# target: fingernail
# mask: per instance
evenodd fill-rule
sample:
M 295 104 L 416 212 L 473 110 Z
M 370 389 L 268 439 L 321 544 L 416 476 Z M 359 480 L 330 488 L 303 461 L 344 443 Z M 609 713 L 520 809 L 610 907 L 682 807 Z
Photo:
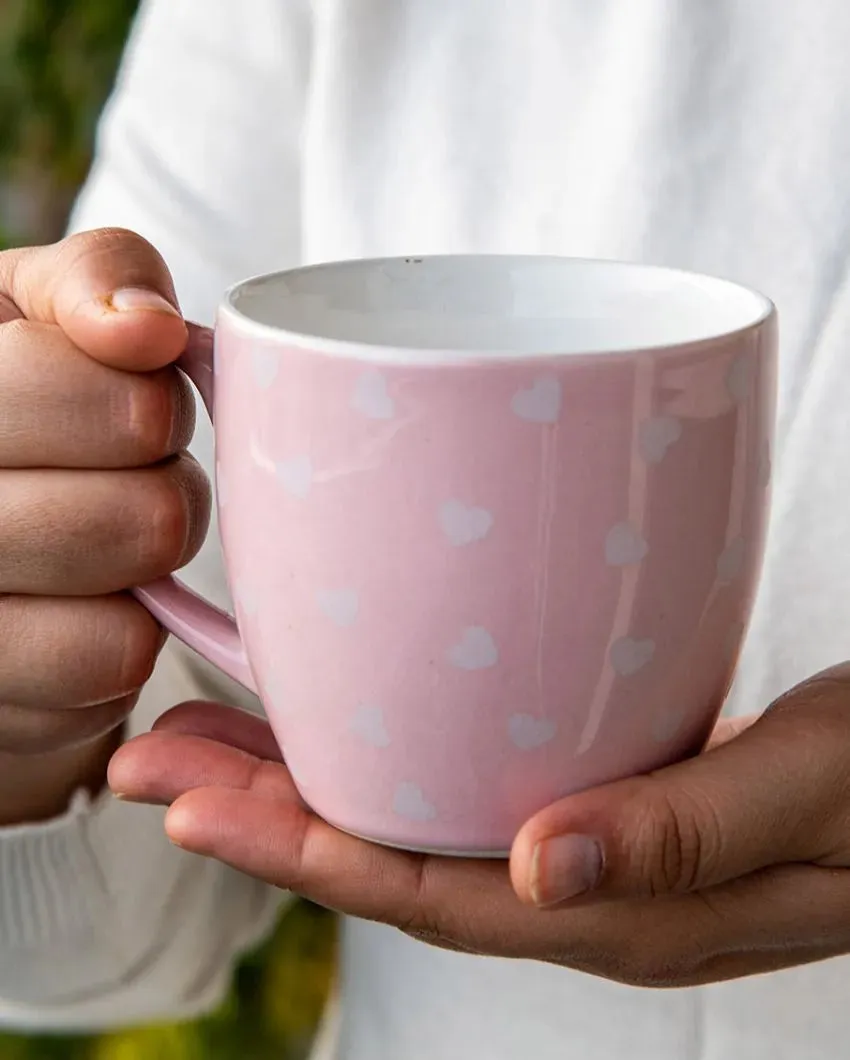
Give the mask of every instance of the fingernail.
M 180 316 L 179 311 L 164 298 L 156 292 L 149 289 L 128 287 L 113 292 L 107 301 L 108 307 L 119 312 L 150 311 L 164 313 L 174 316 Z
M 603 868 L 603 857 L 601 845 L 594 839 L 576 833 L 547 839 L 538 843 L 533 852 L 530 884 L 533 901 L 539 906 L 550 906 L 579 896 L 594 889 L 600 881 Z

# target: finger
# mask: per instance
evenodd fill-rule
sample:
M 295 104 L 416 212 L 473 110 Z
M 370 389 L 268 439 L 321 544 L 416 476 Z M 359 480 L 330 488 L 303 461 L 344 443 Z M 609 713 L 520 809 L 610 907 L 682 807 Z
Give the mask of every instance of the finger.
M 146 610 L 128 595 L 118 594 L 107 597 L 79 598 L 54 598 L 30 596 L 4 596 L 0 600 L 0 702 L 22 708 L 42 709 L 86 707 L 123 697 L 139 690 L 150 676 L 164 640 L 159 626 Z
M 705 889 L 777 863 L 815 861 L 840 849 L 847 864 L 850 814 L 845 794 L 850 716 L 846 671 L 834 671 L 795 689 L 776 707 L 736 737 L 705 754 L 647 776 L 627 780 L 565 799 L 532 818 L 516 838 L 510 866 L 517 893 L 523 900 L 545 905 L 582 897 L 657 896 Z
M 667 902 L 697 902 L 708 915 L 702 915 L 695 905 L 689 906 L 696 918 L 689 931 L 683 926 L 684 954 L 678 958 L 674 948 L 666 975 L 662 966 L 651 970 L 655 977 L 647 985 L 673 986 L 707 984 L 785 969 L 846 954 L 850 949 L 850 875 L 844 870 L 836 871 L 808 865 L 784 865 L 758 872 L 701 894 L 652 903 L 661 915 Z
M 317 902 L 355 915 L 407 926 L 414 922 L 422 858 L 385 849 L 339 832 L 293 800 L 273 798 L 251 781 L 245 785 L 192 788 L 175 800 L 166 817 L 166 830 L 172 841 L 192 851 L 216 857 L 274 885 L 311 895 Z M 268 765 L 269 770 L 285 771 L 283 767 Z
M 129 741 L 115 753 L 110 764 L 108 780 L 113 792 L 130 801 L 167 804 L 190 790 L 212 784 L 241 789 L 251 789 L 268 794 L 278 799 L 300 804 L 300 798 L 286 769 L 278 763 L 269 763 L 247 752 L 204 737 L 155 731 Z
M 739 717 L 723 718 L 719 719 L 706 745 L 705 750 L 710 750 L 720 746 L 739 736 L 756 722 L 760 716 L 756 714 Z
M 265 720 L 244 710 L 210 702 L 192 701 L 178 705 L 159 718 L 154 727 L 154 731 L 176 735 L 190 735 L 202 737 L 242 750 L 258 758 L 278 762 L 282 761 L 281 753 L 270 727 Z
M 200 466 L 186 454 L 156 467 L 129 471 L 10 470 L 0 472 L 0 593 L 76 596 L 102 595 L 149 582 L 183 565 L 198 550 L 207 530 L 210 507 L 209 485 Z
M 105 229 L 79 234 L 52 246 L 8 251 L 0 256 L 0 293 L 29 320 L 58 325 L 75 344 L 95 359 L 121 369 L 142 371 L 161 367 L 175 360 L 186 344 L 187 332 L 179 312 L 173 284 L 166 265 L 154 248 L 137 234 L 118 229 Z
M 425 941 L 457 949 L 509 957 L 545 960 L 637 986 L 687 986 L 767 971 L 844 952 L 850 947 L 850 882 L 846 875 L 810 867 L 784 867 L 736 881 L 705 895 L 676 896 L 663 901 L 643 900 L 590 905 L 559 911 L 540 911 L 517 901 L 504 863 L 420 856 L 382 848 L 343 834 L 293 804 L 253 790 L 206 788 L 192 790 L 174 802 L 165 819 L 170 838 L 191 852 L 217 858 L 239 870 L 346 914 L 389 923 Z
M 138 698 L 138 692 L 115 700 L 82 708 L 41 710 L 16 706 L 0 705 L 0 753 L 17 755 L 44 755 L 89 743 L 113 731 L 124 722 L 131 712 Z
M 230 748 L 213 748 L 203 740 L 154 734 L 132 742 L 113 758 L 113 768 L 135 748 L 145 748 L 146 769 L 160 770 L 167 801 L 185 787 L 165 818 L 171 839 L 190 851 L 214 857 L 277 886 L 291 889 L 333 909 L 392 924 L 426 941 L 463 950 L 548 960 L 617 980 L 649 986 L 683 986 L 769 970 L 844 951 L 850 943 L 850 884 L 847 873 L 807 868 L 774 869 L 699 895 L 585 906 L 561 911 L 540 911 L 520 903 L 512 890 L 505 863 L 428 857 L 382 848 L 339 832 L 310 813 L 289 795 L 289 782 L 284 767 L 258 761 Z M 196 781 L 208 778 L 229 787 L 196 788 Z M 174 783 L 174 772 L 194 760 L 196 765 Z
M 173 368 L 143 374 L 123 372 L 100 365 L 74 346 L 58 327 L 21 320 L 0 326 L 0 467 L 128 468 L 152 464 L 173 455 L 188 446 L 194 427 L 195 402 L 185 377 Z

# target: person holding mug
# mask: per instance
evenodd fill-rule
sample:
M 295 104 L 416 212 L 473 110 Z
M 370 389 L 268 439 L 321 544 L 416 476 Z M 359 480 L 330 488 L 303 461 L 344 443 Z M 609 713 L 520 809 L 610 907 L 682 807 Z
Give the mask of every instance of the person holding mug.
M 837 0 L 811 6 L 717 3 L 708 11 L 660 5 L 455 4 L 256 0 L 237 9 L 221 0 L 198 7 L 147 0 L 101 130 L 99 156 L 63 244 L 0 255 L 0 627 L 0 1019 L 9 1026 L 92 1028 L 201 1013 L 217 1003 L 237 955 L 267 932 L 287 889 L 345 913 L 339 997 L 320 1048 L 337 1058 L 564 1055 L 712 1060 L 730 1056 L 828 1056 L 840 1049 L 848 1031 L 843 993 L 850 907 L 847 771 L 850 759 L 846 513 L 840 483 L 848 436 L 844 358 L 849 316 L 845 64 L 850 18 Z M 728 708 L 704 755 L 554 801 L 519 828 L 509 861 L 414 854 L 358 839 L 308 812 L 252 695 L 170 639 L 131 591 L 185 566 L 186 583 L 223 608 L 230 604 L 215 532 L 206 536 L 214 460 L 210 425 L 195 416 L 190 389 L 174 364 L 208 364 L 210 321 L 224 290 L 243 277 L 334 259 L 498 253 L 644 261 L 727 277 L 771 295 L 782 321 L 775 443 L 745 464 L 774 494 L 762 576 Z M 687 451 L 669 420 L 694 421 L 711 379 L 691 389 L 668 377 L 663 390 L 682 402 L 663 428 L 636 441 L 653 470 Z M 723 370 L 723 392 L 750 401 L 747 378 Z M 637 545 L 623 531 L 611 538 L 608 560 Z M 415 803 L 418 828 L 433 821 L 428 800 Z M 676 686 L 687 701 L 692 672 L 683 667 Z M 650 653 L 643 637 L 622 670 Z

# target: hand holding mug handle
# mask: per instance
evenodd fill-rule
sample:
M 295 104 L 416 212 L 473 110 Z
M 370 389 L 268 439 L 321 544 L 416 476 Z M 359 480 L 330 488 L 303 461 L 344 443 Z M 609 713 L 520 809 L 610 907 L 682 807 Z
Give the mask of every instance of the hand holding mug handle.
M 231 616 L 202 598 L 173 575 L 135 589 L 134 594 L 165 629 L 223 672 L 256 694 L 257 689 L 237 625 Z M 190 335 L 186 349 L 176 363 L 196 387 L 212 421 L 214 402 L 213 332 L 195 325 L 189 325 Z

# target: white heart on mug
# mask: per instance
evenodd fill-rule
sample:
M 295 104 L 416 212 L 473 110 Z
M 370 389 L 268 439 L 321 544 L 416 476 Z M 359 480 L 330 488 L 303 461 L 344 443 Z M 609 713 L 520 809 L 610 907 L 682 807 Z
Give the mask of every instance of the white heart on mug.
M 655 651 L 655 642 L 651 639 L 645 639 L 641 640 L 626 636 L 618 639 L 611 646 L 609 654 L 612 667 L 619 676 L 632 676 L 645 667 L 653 658 Z
M 342 627 L 352 626 L 356 622 L 359 612 L 359 594 L 353 589 L 339 589 L 337 590 L 323 590 L 318 593 L 318 601 L 321 611 L 336 625 Z
M 460 547 L 479 541 L 486 537 L 493 525 L 493 515 L 485 508 L 469 506 L 458 500 L 448 500 L 440 508 L 440 521 L 444 534 L 453 546 Z
M 515 746 L 521 750 L 532 750 L 549 743 L 555 736 L 557 729 L 556 723 L 552 719 L 539 718 L 523 713 L 512 715 L 509 720 L 508 727 L 510 739 Z
M 473 671 L 490 668 L 498 663 L 498 650 L 491 634 L 485 629 L 481 627 L 470 627 L 465 629 L 460 641 L 449 650 L 448 657 L 452 665 L 459 669 Z
M 428 802 L 419 786 L 410 782 L 402 782 L 397 786 L 393 800 L 393 809 L 396 814 L 409 820 L 425 822 L 432 820 L 437 816 L 436 808 Z
M 675 711 L 666 711 L 656 714 L 651 724 L 651 733 L 653 740 L 657 743 L 665 743 L 673 739 L 680 731 L 684 718 L 683 713 Z
M 276 476 L 288 494 L 300 499 L 304 499 L 309 495 L 313 481 L 313 467 L 309 456 L 299 455 L 276 464 Z
M 606 563 L 610 566 L 620 567 L 640 563 L 648 553 L 648 544 L 638 530 L 626 521 L 615 525 L 609 531 L 606 537 L 605 552 Z
M 395 402 L 388 392 L 386 380 L 382 373 L 375 369 L 370 369 L 361 374 L 357 381 L 351 402 L 353 408 L 368 418 L 378 420 L 391 420 L 395 414 Z
M 661 416 L 649 419 L 643 422 L 639 429 L 638 445 L 641 454 L 646 461 L 651 464 L 658 464 L 663 460 L 669 448 L 681 438 L 682 432 L 682 423 L 678 418 L 671 416 Z
M 360 703 L 351 721 L 349 728 L 366 743 L 376 748 L 387 748 L 391 742 L 389 734 L 386 728 L 383 712 L 380 707 Z
M 728 544 L 718 558 L 716 569 L 718 578 L 721 583 L 726 584 L 733 582 L 742 572 L 745 556 L 745 543 L 742 537 L 737 537 Z
M 280 366 L 280 355 L 277 349 L 259 346 L 255 346 L 251 352 L 251 361 L 254 380 L 261 389 L 268 391 L 278 374 Z
M 512 411 L 520 418 L 529 422 L 544 424 L 554 424 L 559 420 L 562 398 L 562 390 L 560 381 L 556 376 L 538 376 L 528 388 L 517 391 L 512 398 L 511 405 Z

